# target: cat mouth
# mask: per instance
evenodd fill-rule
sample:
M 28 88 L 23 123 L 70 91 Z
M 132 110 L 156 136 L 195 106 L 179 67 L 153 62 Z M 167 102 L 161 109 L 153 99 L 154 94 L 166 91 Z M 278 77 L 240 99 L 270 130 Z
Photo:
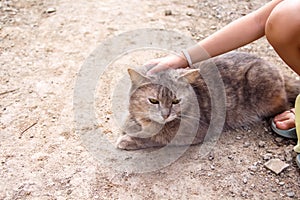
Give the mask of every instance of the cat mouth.
M 170 122 L 176 119 L 178 117 L 174 116 L 170 116 L 166 118 L 162 117 L 158 120 L 156 119 L 157 122 L 161 124 L 165 124 Z

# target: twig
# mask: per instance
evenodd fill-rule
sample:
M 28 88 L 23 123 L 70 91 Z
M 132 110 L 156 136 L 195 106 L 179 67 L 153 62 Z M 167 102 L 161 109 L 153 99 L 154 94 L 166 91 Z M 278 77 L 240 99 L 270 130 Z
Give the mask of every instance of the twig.
M 37 121 L 35 122 L 28 127 L 20 133 L 19 139 L 20 138 L 21 138 L 24 133 L 28 130 L 34 126 L 39 122 Z
M 12 90 L 11 90 L 0 93 L 0 96 L 10 93 L 14 92 L 15 91 L 19 89 L 14 89 Z

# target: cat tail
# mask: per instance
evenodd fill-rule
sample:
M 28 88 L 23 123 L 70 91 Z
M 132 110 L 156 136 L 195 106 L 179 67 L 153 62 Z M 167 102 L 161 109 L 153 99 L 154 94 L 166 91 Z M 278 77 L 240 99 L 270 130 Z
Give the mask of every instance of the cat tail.
M 284 75 L 285 87 L 285 88 L 287 96 L 288 101 L 294 105 L 296 97 L 300 94 L 300 77 L 296 76 L 293 74 L 290 75 L 286 74 Z

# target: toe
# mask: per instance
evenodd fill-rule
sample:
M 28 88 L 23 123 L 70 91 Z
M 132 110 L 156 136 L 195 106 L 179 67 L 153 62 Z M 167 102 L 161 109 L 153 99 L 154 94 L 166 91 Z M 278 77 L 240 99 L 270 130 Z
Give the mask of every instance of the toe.
M 288 110 L 290 111 L 286 111 L 276 116 L 275 115 L 274 121 L 276 125 L 277 128 L 283 130 L 288 130 L 286 129 L 294 128 L 295 126 L 295 117 L 294 110 Z
M 284 121 L 289 119 L 295 114 L 290 111 L 286 111 L 282 113 L 275 116 L 274 121 L 275 122 Z
M 295 123 L 294 118 L 289 118 L 289 119 L 281 121 L 279 121 L 275 122 L 277 128 L 283 130 L 287 130 L 295 127 Z

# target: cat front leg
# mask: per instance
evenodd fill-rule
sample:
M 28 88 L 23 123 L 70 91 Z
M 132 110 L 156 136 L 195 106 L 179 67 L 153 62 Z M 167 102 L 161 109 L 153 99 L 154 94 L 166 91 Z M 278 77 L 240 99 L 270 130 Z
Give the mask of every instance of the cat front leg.
M 140 145 L 138 141 L 132 137 L 128 135 L 125 134 L 125 135 L 120 136 L 117 141 L 116 147 L 119 149 L 128 150 L 133 150 L 140 149 L 139 147 Z
M 118 149 L 129 150 L 135 150 L 147 148 L 152 147 L 154 147 L 163 146 L 153 141 L 149 138 L 143 138 L 133 137 L 126 134 L 121 136 L 120 136 L 117 141 L 116 146 Z

